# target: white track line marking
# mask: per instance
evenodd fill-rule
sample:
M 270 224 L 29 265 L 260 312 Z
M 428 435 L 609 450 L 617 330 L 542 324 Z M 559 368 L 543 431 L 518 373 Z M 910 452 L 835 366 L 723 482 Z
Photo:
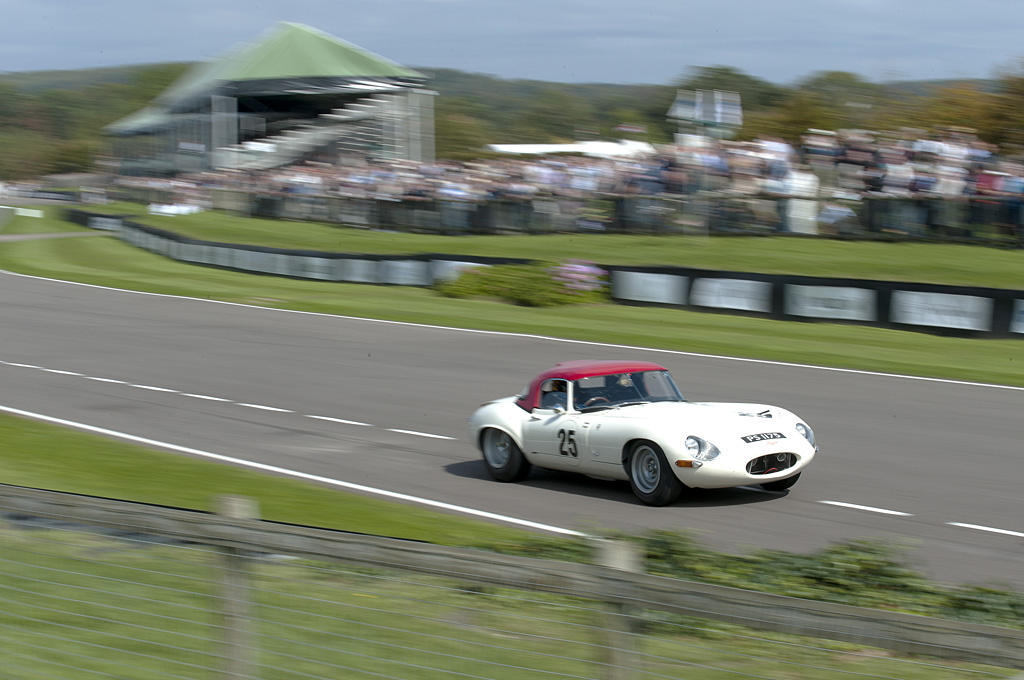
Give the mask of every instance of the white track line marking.
M 454 440 L 453 437 L 421 432 L 391 428 L 386 428 L 386 430 L 391 432 L 416 436 L 431 438 L 450 440 Z
M 178 393 L 178 391 L 172 389 L 154 386 L 138 384 L 129 384 L 130 387 L 133 387 L 148 390 L 162 392 L 174 393 Z
M 369 423 L 348 420 L 318 415 L 308 415 L 305 417 L 331 422 L 350 425 L 368 427 L 373 427 L 373 425 Z
M 902 516 L 914 516 L 910 513 L 897 511 L 842 502 L 832 501 L 819 501 L 819 503 L 852 509 L 891 515 Z
M 239 402 L 238 405 L 255 409 L 277 412 L 289 413 L 293 413 L 294 411 L 287 409 L 263 405 L 248 403 L 243 403 Z
M 283 468 L 263 464 L 163 442 L 85 424 L 3 406 L 0 406 L 0 410 L 11 414 L 43 421 L 117 438 L 147 446 L 165 449 L 293 477 L 355 491 L 376 495 L 395 500 L 414 503 L 447 511 L 511 524 L 527 528 L 565 535 L 584 537 L 589 535 L 577 531 L 464 507 L 366 486 Z
M 2 364 L 36 369 L 46 372 L 57 374 L 83 377 L 90 380 L 125 385 L 136 388 L 159 392 L 169 393 L 206 400 L 233 404 L 250 408 L 281 413 L 295 413 L 294 410 L 265 405 L 239 402 L 223 398 L 191 393 L 184 393 L 173 389 L 150 385 L 128 383 L 127 381 L 93 376 L 87 376 L 81 373 L 24 364 L 17 364 L 0 360 Z M 315 415 L 307 415 L 307 417 L 343 424 L 372 427 L 372 424 L 348 420 Z M 396 429 L 390 429 L 390 431 L 424 437 L 451 440 L 456 438 L 446 436 L 408 430 Z
M 0 270 L 4 274 L 18 277 L 130 294 L 190 300 L 198 302 L 249 308 L 271 312 L 307 315 L 382 324 L 443 330 L 454 332 L 533 339 L 587 346 L 640 351 L 678 356 L 684 356 L 788 367 L 804 368 L 824 371 L 930 382 L 1019 391 L 1024 392 L 1024 387 L 881 372 L 759 359 L 691 352 L 639 346 L 578 340 L 531 334 L 471 329 L 397 321 L 297 310 L 283 309 L 225 301 L 132 290 L 23 274 L 4 270 Z
M 947 522 L 948 525 L 964 528 L 973 529 L 981 531 L 1006 535 L 1024 538 L 1024 532 L 1019 532 L 995 528 L 978 525 L 954 522 Z

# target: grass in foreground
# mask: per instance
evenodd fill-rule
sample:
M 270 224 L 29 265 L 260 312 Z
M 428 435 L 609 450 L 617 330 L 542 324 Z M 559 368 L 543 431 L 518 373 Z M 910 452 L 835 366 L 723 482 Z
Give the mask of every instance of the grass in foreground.
M 330 643 L 338 637 L 364 640 L 383 629 L 385 645 L 407 645 L 403 659 L 421 667 L 442 663 L 435 654 L 445 638 L 456 644 L 460 672 L 479 668 L 480 678 L 496 657 L 489 651 L 484 662 L 466 659 L 465 646 L 477 642 L 490 648 L 496 631 L 508 628 L 501 645 L 523 647 L 506 661 L 520 667 L 521 677 L 545 677 L 556 668 L 577 677 L 586 677 L 600 659 L 587 651 L 593 633 L 603 622 L 579 619 L 593 604 L 546 595 L 541 606 L 535 594 L 468 588 L 462 582 L 404 575 L 371 582 L 371 571 L 319 564 L 315 574 L 300 563 L 254 564 L 261 634 L 259 663 L 311 673 L 346 660 L 348 646 Z M 133 661 L 133 677 L 161 677 L 177 665 L 185 647 L 199 667 L 215 668 L 218 649 L 211 588 L 193 593 L 190 588 L 213 584 L 216 576 L 198 564 L 198 556 L 168 547 L 148 548 L 98 536 L 0 529 L 5 583 L 18 585 L 0 616 L 0 627 L 8 630 L 9 654 L 30 649 L 50 630 L 46 658 L 17 659 L 25 678 L 55 665 L 113 673 L 127 660 Z M 10 483 L 207 510 L 216 494 L 239 494 L 259 500 L 264 518 L 469 547 L 525 546 L 516 551 L 557 558 L 566 541 L 538 543 L 520 532 L 178 455 L 152 451 L 90 435 L 0 414 L 0 477 Z M 724 678 L 743 673 L 777 672 L 795 680 L 846 678 L 852 668 L 871 676 L 937 680 L 979 673 L 989 677 L 1009 677 L 1011 670 L 964 663 L 909 658 L 856 645 L 744 629 L 739 626 L 660 615 L 643 616 L 638 648 L 666 664 L 658 674 L 665 677 Z M 677 562 L 691 578 L 696 563 L 735 579 L 727 585 L 748 589 L 749 566 L 728 566 L 744 559 L 699 551 L 686 538 L 662 533 L 644 540 L 655 572 L 675 576 L 664 561 Z M 857 592 L 876 590 L 896 610 L 915 602 L 904 593 L 927 587 L 918 581 L 879 584 L 876 578 L 902 574 L 868 551 L 870 588 L 852 571 L 846 579 Z M 837 576 L 844 562 L 857 562 L 858 555 L 846 552 L 837 563 L 835 552 L 816 564 L 813 557 L 801 558 L 810 574 Z M 419 621 L 418 632 L 443 639 L 426 649 L 416 649 L 417 632 L 396 632 Z M 770 562 L 784 562 L 785 580 L 792 588 L 799 570 L 776 553 Z M 102 658 L 81 657 L 82 645 L 104 645 Z M 917 597 L 933 607 L 940 594 L 927 588 Z M 298 648 L 306 651 L 299 666 L 287 660 Z M 836 600 L 820 592 L 801 592 L 798 596 Z M 753 571 L 757 583 L 764 582 L 765 563 Z M 89 620 L 89 626 L 68 633 L 67 625 Z M 160 632 L 167 615 L 173 616 L 173 630 Z M 577 638 L 583 644 L 567 655 L 564 648 Z M 157 574 L 160 592 L 155 595 L 149 574 Z M 973 619 L 1005 626 L 997 616 Z M 106 593 L 111 578 L 117 579 L 117 593 Z M 117 616 L 103 616 L 112 607 L 117 608 Z M 408 677 L 435 677 L 413 671 Z M 333 615 L 324 621 L 325 605 Z M 440 584 L 450 595 L 439 595 Z
M 260 677 L 398 677 L 423 679 L 457 676 L 485 678 L 512 671 L 517 679 L 608 677 L 604 611 L 592 600 L 534 593 L 506 588 L 470 586 L 456 578 L 442 578 L 302 561 L 263 561 L 252 564 L 252 591 L 256 618 L 253 661 L 260 665 Z M 65 676 L 67 669 L 121 678 L 130 664 L 132 678 L 215 677 L 223 647 L 217 612 L 217 562 L 214 554 L 63 531 L 5 531 L 0 527 L 0 541 L 6 559 L 0 564 L 3 582 L 16 585 L 0 615 L 0 627 L 6 629 L 4 651 L 18 660 L 5 666 L 8 678 Z M 625 658 L 637 678 L 655 677 L 712 680 L 741 677 L 775 677 L 793 680 L 838 680 L 851 677 L 951 680 L 964 677 L 1008 677 L 1010 670 L 946 661 L 913 660 L 852 644 L 804 638 L 648 611 L 639 616 L 634 656 Z M 18 652 L 34 653 L 41 634 L 47 635 L 48 652 L 26 665 Z M 74 579 L 35 578 L 57 569 Z M 80 626 L 70 635 L 67 626 Z

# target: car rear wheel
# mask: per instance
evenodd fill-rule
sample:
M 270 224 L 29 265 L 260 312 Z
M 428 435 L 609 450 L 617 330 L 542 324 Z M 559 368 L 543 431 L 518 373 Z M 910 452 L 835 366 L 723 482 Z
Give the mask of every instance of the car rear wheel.
M 760 485 L 763 489 L 771 491 L 781 491 L 786 490 L 793 486 L 798 480 L 802 474 L 798 472 L 797 474 L 785 479 L 762 483 Z
M 678 499 L 685 487 L 672 472 L 661 448 L 653 442 L 641 441 L 633 445 L 627 460 L 627 470 L 631 487 L 634 493 L 643 503 L 654 506 L 668 505 Z
M 488 471 L 494 479 L 504 482 L 513 482 L 522 480 L 529 474 L 531 466 L 516 443 L 508 433 L 494 428 L 489 428 L 484 431 L 481 440 L 481 448 Z

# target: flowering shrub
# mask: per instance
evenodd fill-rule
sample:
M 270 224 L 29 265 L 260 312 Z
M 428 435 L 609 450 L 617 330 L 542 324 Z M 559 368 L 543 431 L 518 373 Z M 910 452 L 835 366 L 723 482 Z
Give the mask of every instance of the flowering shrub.
M 456 298 L 487 297 L 495 298 L 525 306 L 554 306 L 572 304 L 601 302 L 607 299 L 607 272 L 592 264 L 577 260 L 570 260 L 561 262 L 542 262 L 530 264 L 499 265 L 466 270 L 455 280 L 435 284 L 435 289 L 443 295 Z

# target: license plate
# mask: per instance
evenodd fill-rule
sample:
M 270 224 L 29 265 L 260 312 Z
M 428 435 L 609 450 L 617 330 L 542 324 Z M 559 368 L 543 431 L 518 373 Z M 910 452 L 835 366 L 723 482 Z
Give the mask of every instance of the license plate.
M 767 433 L 763 433 L 745 436 L 742 437 L 742 440 L 747 443 L 752 443 L 762 441 L 786 438 L 785 435 L 779 432 L 769 432 Z

